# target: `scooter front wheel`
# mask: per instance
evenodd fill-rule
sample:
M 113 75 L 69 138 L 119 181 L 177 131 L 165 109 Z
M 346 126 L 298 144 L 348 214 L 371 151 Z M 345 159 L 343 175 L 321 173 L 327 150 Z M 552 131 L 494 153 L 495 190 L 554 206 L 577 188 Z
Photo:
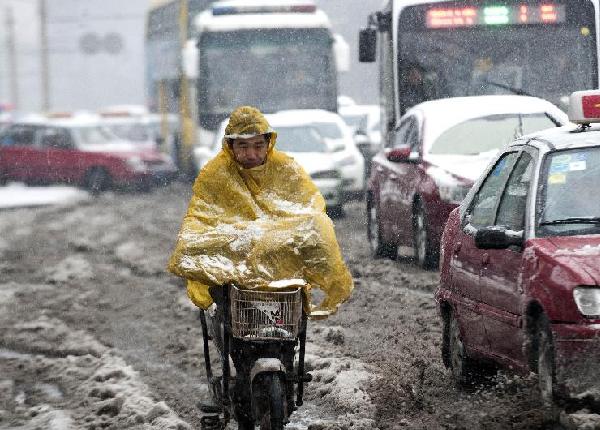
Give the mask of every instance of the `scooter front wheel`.
M 264 379 L 267 387 L 268 399 L 268 413 L 262 418 L 260 429 L 263 430 L 283 430 L 285 419 L 285 408 L 284 404 L 285 400 L 285 395 L 284 384 L 280 374 L 270 374 Z

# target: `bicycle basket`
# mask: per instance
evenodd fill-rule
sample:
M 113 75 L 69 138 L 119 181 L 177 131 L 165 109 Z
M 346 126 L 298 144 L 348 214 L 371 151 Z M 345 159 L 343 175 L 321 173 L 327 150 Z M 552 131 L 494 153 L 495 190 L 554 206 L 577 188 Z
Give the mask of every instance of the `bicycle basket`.
M 293 291 L 263 291 L 243 290 L 233 286 L 230 291 L 231 302 L 231 319 L 232 333 L 234 337 L 249 340 L 263 340 L 282 339 L 293 340 L 297 337 L 302 313 L 302 293 L 300 289 Z

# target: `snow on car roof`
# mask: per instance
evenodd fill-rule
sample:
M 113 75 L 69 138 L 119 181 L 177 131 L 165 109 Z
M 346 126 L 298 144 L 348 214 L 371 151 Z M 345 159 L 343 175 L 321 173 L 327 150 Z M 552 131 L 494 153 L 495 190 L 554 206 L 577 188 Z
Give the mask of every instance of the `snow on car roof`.
M 276 113 L 267 115 L 267 118 L 272 118 L 276 121 L 287 123 L 287 122 L 298 123 L 325 122 L 323 121 L 334 122 L 341 124 L 345 124 L 342 118 L 337 114 L 333 112 L 321 109 L 291 109 L 289 110 L 283 110 Z
M 31 115 L 25 116 L 14 122 L 14 124 L 46 125 L 51 125 L 65 127 L 75 127 L 97 125 L 100 123 L 100 119 L 97 115 L 91 114 L 81 115 L 72 117 L 62 118 L 51 118 L 41 115 Z
M 511 145 L 519 145 L 525 142 L 531 145 L 547 150 L 559 150 L 571 148 L 575 148 L 589 146 L 600 146 L 600 125 L 594 125 L 584 131 L 577 125 L 570 124 L 565 126 L 545 130 L 527 135 L 512 143 Z
M 198 14 L 193 22 L 197 33 L 209 31 L 216 32 L 234 31 L 256 29 L 297 28 L 331 28 L 331 24 L 328 17 L 323 11 L 318 9 L 314 14 L 296 13 L 241 14 L 237 15 L 225 15 L 213 16 L 211 9 Z
M 416 114 L 425 118 L 424 132 L 425 140 L 432 142 L 443 132 L 454 125 L 470 119 L 491 115 L 517 113 L 524 114 L 545 113 L 561 124 L 569 124 L 568 116 L 555 105 L 545 100 L 534 97 L 514 95 L 488 95 L 484 96 L 456 97 L 429 101 L 418 104 L 407 111 L 405 115 Z

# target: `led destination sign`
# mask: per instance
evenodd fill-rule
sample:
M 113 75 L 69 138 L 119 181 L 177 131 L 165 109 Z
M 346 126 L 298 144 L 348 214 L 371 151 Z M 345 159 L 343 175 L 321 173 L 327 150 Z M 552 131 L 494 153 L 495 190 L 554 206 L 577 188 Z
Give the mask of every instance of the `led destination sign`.
M 507 6 L 503 5 L 477 7 L 473 6 L 456 8 L 433 8 L 426 11 L 426 27 L 434 29 L 437 28 L 454 28 L 491 25 L 516 25 L 539 24 L 557 24 L 565 22 L 565 6 L 548 3 L 537 5 L 532 5 L 528 4 Z

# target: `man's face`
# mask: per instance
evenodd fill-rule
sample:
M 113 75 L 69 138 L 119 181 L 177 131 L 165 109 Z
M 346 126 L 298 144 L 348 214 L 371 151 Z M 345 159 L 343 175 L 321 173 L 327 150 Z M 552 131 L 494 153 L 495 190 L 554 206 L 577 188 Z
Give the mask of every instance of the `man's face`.
M 240 164 L 243 168 L 247 169 L 263 165 L 266 159 L 268 148 L 268 144 L 264 135 L 261 135 L 246 139 L 233 139 L 231 147 L 236 162 Z

